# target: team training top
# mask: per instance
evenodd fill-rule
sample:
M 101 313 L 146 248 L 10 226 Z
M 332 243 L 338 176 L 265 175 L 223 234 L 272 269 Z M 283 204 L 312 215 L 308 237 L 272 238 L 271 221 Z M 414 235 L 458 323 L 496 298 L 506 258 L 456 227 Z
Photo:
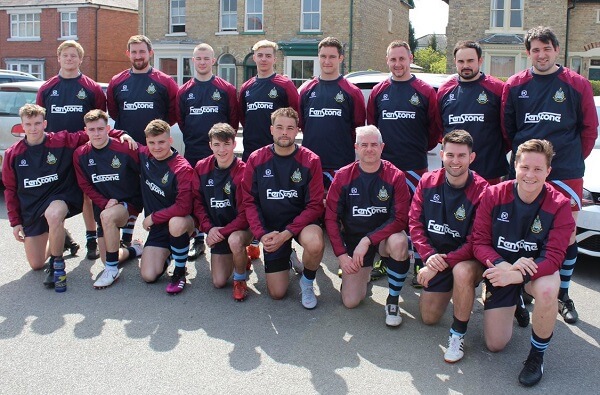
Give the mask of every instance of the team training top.
M 184 217 L 191 214 L 193 197 L 192 188 L 193 170 L 187 161 L 172 147 L 173 154 L 164 160 L 158 160 L 153 157 L 146 146 L 139 145 L 138 150 L 140 162 L 142 195 L 144 211 L 146 216 L 151 215 L 154 225 L 167 224 L 172 217 Z
M 69 204 L 71 209 L 80 211 L 68 213 L 73 215 L 81 211 L 83 201 L 82 193 L 77 183 L 73 164 L 73 153 L 77 147 L 86 143 L 89 139 L 85 132 L 71 133 L 64 131 L 56 133 L 46 133 L 43 141 L 39 144 L 32 146 L 28 145 L 26 137 L 14 144 L 6 150 L 3 163 L 2 180 L 5 187 L 5 198 L 9 221 L 12 228 L 20 224 L 24 226 L 30 225 L 43 214 L 52 201 L 62 200 Z M 108 133 L 114 137 L 119 137 L 124 133 L 112 130 Z
M 84 129 L 85 125 L 83 118 L 86 113 L 94 109 L 99 109 L 106 112 L 106 97 L 100 85 L 86 75 L 81 74 L 75 78 L 64 78 L 59 75 L 52 77 L 43 84 L 38 91 L 36 100 L 36 104 L 46 108 L 47 132 L 56 132 L 66 130 L 73 133 Z
M 212 227 L 222 227 L 219 231 L 225 238 L 235 231 L 248 229 L 245 213 L 241 208 L 243 204 L 241 185 L 245 167 L 245 163 L 236 157 L 228 168 L 223 169 L 217 168 L 216 158 L 212 155 L 197 163 L 194 170 L 196 175 L 193 179 L 194 207 L 194 214 L 199 223 L 200 230 L 207 234 Z
M 403 171 L 424 169 L 428 167 L 427 152 L 437 145 L 441 137 L 441 124 L 437 104 L 435 90 L 429 85 L 413 75 L 408 81 L 394 81 L 391 77 L 375 85 L 369 97 L 367 104 L 367 123 L 374 125 L 380 130 L 385 146 L 381 157 L 387 160 Z
M 547 139 L 553 144 L 556 154 L 552 161 L 552 168 L 549 179 L 573 179 L 583 177 L 585 168 L 584 159 L 590 154 L 597 136 L 598 120 L 590 82 L 570 69 L 560 66 L 556 72 L 548 75 L 533 74 L 532 68 L 523 71 L 509 78 L 504 87 L 502 98 L 502 107 L 503 125 L 506 136 L 512 143 L 512 149 L 514 154 L 520 144 L 532 138 Z
M 107 105 L 109 113 L 115 122 L 114 128 L 123 130 L 133 137 L 136 142 L 144 144 L 146 140 L 144 130 L 148 123 L 155 119 L 162 119 L 171 125 L 176 122 L 176 97 L 178 89 L 177 83 L 170 76 L 151 67 L 147 73 L 133 73 L 129 68 L 114 76 L 110 81 L 107 92 Z
M 243 159 L 245 162 L 252 152 L 257 149 L 272 143 L 273 139 L 270 132 L 271 120 L 271 113 L 280 108 L 287 107 L 291 107 L 297 111 L 299 110 L 298 103 L 298 93 L 296 87 L 292 81 L 286 77 L 275 73 L 269 77 L 263 78 L 253 77 L 244 83 L 240 89 L 239 100 L 240 120 L 243 127 L 243 142 L 244 146 Z
M 508 173 L 508 162 L 505 155 L 510 149 L 510 143 L 503 138 L 500 117 L 502 91 L 504 83 L 496 78 L 481 73 L 479 78 L 474 81 L 460 81 L 459 76 L 454 75 L 442 84 L 438 90 L 437 97 L 441 114 L 444 136 L 455 129 L 463 129 L 469 132 L 473 138 L 473 150 L 476 154 L 475 160 L 471 163 L 470 168 L 486 179 L 492 179 L 504 176 Z
M 142 196 L 141 198 L 139 160 L 137 151 L 129 148 L 128 143 L 123 143 L 113 138 L 109 138 L 108 143 L 105 147 L 97 149 L 89 142 L 77 149 L 74 154 L 73 161 L 78 183 L 85 194 L 90 197 L 94 205 L 101 210 L 105 209 L 109 199 L 115 199 L 120 203 L 124 202 L 133 206 L 140 212 L 142 208 Z
M 373 173 L 367 173 L 360 169 L 359 161 L 354 162 L 337 171 L 328 193 L 326 201 L 325 224 L 335 255 L 339 257 L 347 252 L 345 241 L 348 237 L 352 239 L 368 237 L 372 245 L 376 245 L 393 234 L 403 231 L 406 227 L 408 222 L 408 211 L 411 197 L 405 179 L 405 174 L 386 160 L 382 160 L 379 169 Z
M 354 142 L 356 128 L 365 125 L 365 110 L 364 97 L 360 89 L 341 76 L 335 80 L 321 80 L 318 76 L 308 81 L 300 88 L 300 126 L 303 132 L 303 145 L 314 152 L 320 157 L 323 169 L 336 170 L 355 161 Z
M 209 146 L 208 133 L 215 123 L 229 123 L 235 131 L 239 127 L 239 116 L 236 87 L 218 76 L 213 76 L 209 81 L 200 81 L 195 78 L 191 79 L 180 88 L 177 94 L 177 121 L 181 130 L 185 147 L 185 157 L 193 159 L 190 164 L 194 165 L 198 160 L 211 156 L 212 152 Z
M 466 184 L 461 188 L 454 188 L 446 180 L 446 170 L 442 168 L 423 175 L 418 185 L 413 198 L 409 218 L 410 235 L 414 246 L 425 263 L 430 256 L 437 254 L 447 254 L 445 260 L 451 268 L 461 261 L 473 259 L 471 231 L 476 211 L 484 191 L 488 186 L 487 182 L 473 171 L 469 171 L 469 175 Z
M 280 231 L 289 230 L 295 237 L 308 225 L 317 222 L 323 214 L 323 198 L 324 194 L 323 177 L 320 160 L 314 153 L 302 146 L 297 146 L 293 154 L 286 156 L 281 156 L 275 153 L 273 143 L 253 152 L 246 163 L 242 185 L 245 211 L 247 219 L 254 237 L 259 240 L 263 236 L 272 231 Z
M 571 213 L 570 201 L 550 185 L 546 183 L 538 197 L 530 204 L 525 203 L 518 197 L 516 181 L 507 181 L 488 188 L 481 199 L 473 228 L 473 246 L 475 258 L 485 264 L 488 260 L 495 265 L 504 261 L 512 264 L 522 257 L 533 258 L 538 266 L 537 273 L 531 276 L 531 280 L 554 273 L 561 268 L 575 223 Z

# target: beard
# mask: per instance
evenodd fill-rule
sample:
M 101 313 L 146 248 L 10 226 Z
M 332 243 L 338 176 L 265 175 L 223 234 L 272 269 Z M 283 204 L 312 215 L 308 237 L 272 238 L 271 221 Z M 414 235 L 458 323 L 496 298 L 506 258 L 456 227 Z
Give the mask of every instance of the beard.
M 137 60 L 139 61 L 135 61 L 132 63 L 132 67 L 137 70 L 144 70 L 149 65 L 149 61 L 143 60 Z

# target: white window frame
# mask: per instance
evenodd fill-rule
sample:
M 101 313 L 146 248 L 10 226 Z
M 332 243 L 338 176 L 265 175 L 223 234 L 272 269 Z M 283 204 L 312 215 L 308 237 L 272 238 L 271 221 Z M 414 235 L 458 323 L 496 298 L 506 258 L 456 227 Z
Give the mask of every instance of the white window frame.
M 249 32 L 263 32 L 265 24 L 264 15 L 264 0 L 245 0 L 245 13 L 244 22 L 245 24 L 244 31 Z M 261 23 L 262 25 L 260 29 L 249 29 L 248 19 L 253 16 L 260 16 Z M 256 1 L 260 3 L 260 12 L 252 11 L 254 12 L 249 12 L 248 8 L 250 3 L 251 2 L 256 5 Z
M 521 13 L 521 26 L 515 27 L 510 27 L 511 12 L 513 9 L 511 7 L 511 0 L 504 0 L 504 9 L 503 7 L 504 14 L 502 22 L 504 26 L 494 26 L 494 12 L 501 9 L 497 8 L 493 8 L 495 3 L 498 0 L 490 0 L 490 19 L 489 30 L 486 31 L 486 33 L 491 32 L 524 32 L 524 7 L 525 0 L 521 0 L 521 8 L 519 9 Z
M 318 56 L 285 56 L 284 61 L 284 70 L 283 74 L 287 75 L 291 80 L 292 76 L 292 63 L 294 60 L 307 61 L 313 61 L 314 68 L 313 72 L 313 76 L 308 76 L 302 82 L 306 81 L 314 76 L 320 76 L 320 65 Z
M 24 9 L 22 8 L 7 11 L 9 18 L 9 37 L 7 41 L 41 41 L 41 8 Z M 33 28 L 33 34 L 28 36 L 20 36 L 18 30 L 21 23 L 32 24 Z M 25 16 L 26 19 L 30 19 L 26 16 L 32 16 L 32 20 L 17 21 L 13 20 L 21 16 Z M 14 29 L 15 25 L 16 22 L 16 29 Z
M 169 0 L 169 34 L 166 36 L 178 36 L 187 35 L 186 30 L 186 0 Z M 175 31 L 175 27 L 179 27 L 183 25 L 183 31 Z M 177 3 L 178 7 L 174 7 L 174 3 Z M 173 20 L 178 19 L 177 23 Z M 175 12 L 179 12 L 179 13 L 175 15 Z M 183 23 L 181 20 L 182 17 Z M 183 3 L 182 5 L 179 3 Z
M 153 68 L 154 67 L 160 70 L 160 63 L 161 59 L 176 59 L 177 63 L 177 75 L 173 77 L 179 86 L 183 85 L 184 81 L 184 77 L 194 77 L 194 68 L 192 62 L 191 55 L 195 46 L 192 44 L 163 44 L 155 43 L 153 46 L 154 55 L 152 59 Z M 187 60 L 189 63 L 190 74 L 184 76 L 184 64 Z
M 320 32 L 321 30 L 321 15 L 322 1 L 318 0 L 319 2 L 318 7 L 318 11 L 305 11 L 305 4 L 307 1 L 309 2 L 313 0 L 302 0 L 301 3 L 301 12 L 300 31 L 305 32 Z M 312 15 L 314 14 L 318 14 L 318 26 L 317 28 L 309 29 L 305 29 L 304 27 L 305 15 L 307 15 L 308 14 Z
M 70 39 L 71 40 L 78 40 L 77 28 L 78 30 L 78 22 L 77 9 L 65 9 L 59 8 L 58 10 L 60 14 L 60 31 L 61 35 L 59 39 L 64 40 Z M 68 22 L 68 30 L 66 33 L 63 28 L 63 22 Z M 62 19 L 67 15 L 67 20 Z M 74 29 L 73 28 L 73 23 L 75 24 Z
M 597 9 L 596 12 L 596 23 L 599 24 L 600 24 L 600 9 Z
M 43 80 L 45 79 L 45 61 L 43 60 L 31 59 L 33 60 L 21 59 L 5 59 L 6 67 L 9 70 L 17 71 L 26 72 L 35 76 Z M 33 66 L 39 66 L 39 73 L 33 70 Z
M 225 2 L 231 5 L 232 0 L 220 0 L 219 19 L 219 32 L 224 33 L 237 33 L 237 24 L 238 18 L 237 20 L 238 8 L 238 3 L 236 0 L 236 6 L 235 11 L 230 10 L 226 11 L 224 10 Z M 225 16 L 229 17 L 235 14 L 235 24 L 233 27 L 227 26 L 229 27 L 224 27 L 223 20 Z
M 483 65 L 483 69 L 482 71 L 486 74 L 491 75 L 491 65 L 492 57 L 498 56 L 499 57 L 513 57 L 515 60 L 515 68 L 514 73 L 521 71 L 527 67 L 527 58 L 521 48 L 517 49 L 508 49 L 486 48 L 482 48 L 483 52 L 482 56 L 484 60 Z
M 237 63 L 228 63 L 223 64 L 221 61 L 225 56 L 229 55 L 233 58 L 235 62 L 235 56 L 229 53 L 225 53 L 220 56 L 217 61 L 217 75 L 222 78 L 233 84 L 233 85 L 237 87 Z M 226 78 L 226 76 L 223 76 L 223 71 L 233 72 L 233 78 Z

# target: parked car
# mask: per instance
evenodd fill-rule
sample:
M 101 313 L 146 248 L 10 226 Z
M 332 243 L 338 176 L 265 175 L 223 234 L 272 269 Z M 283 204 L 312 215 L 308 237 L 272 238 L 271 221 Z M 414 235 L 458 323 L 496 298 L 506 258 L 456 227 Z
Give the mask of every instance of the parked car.
M 17 71 L 2 69 L 0 69 L 0 84 L 12 82 L 29 81 L 40 81 L 40 79 L 28 73 Z
M 27 103 L 35 103 L 36 99 L 37 93 L 44 81 L 39 80 L 35 81 L 31 81 L 0 84 L 0 174 L 5 151 L 8 148 L 16 142 L 24 137 L 24 132 L 21 126 L 21 121 L 18 113 L 20 108 Z M 183 140 L 181 132 L 177 124 L 171 126 L 171 134 L 173 138 L 173 145 L 183 156 L 184 150 Z M 101 83 L 101 85 L 106 94 L 107 83 Z M 109 123 L 114 127 L 114 121 L 109 118 Z
M 582 209 L 578 216 L 577 223 L 577 235 L 578 249 L 579 253 L 596 257 L 600 257 L 600 177 L 597 172 L 600 167 L 600 135 L 596 140 L 595 145 L 591 153 L 585 161 L 586 170 L 584 177 L 584 185 L 582 203 Z M 600 119 L 600 96 L 595 96 L 594 99 L 597 113 Z

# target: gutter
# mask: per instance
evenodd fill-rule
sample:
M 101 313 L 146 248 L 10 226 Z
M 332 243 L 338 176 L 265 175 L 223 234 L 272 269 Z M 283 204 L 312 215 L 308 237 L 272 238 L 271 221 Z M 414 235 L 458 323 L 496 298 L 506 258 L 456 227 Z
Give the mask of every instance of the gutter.
M 567 66 L 568 60 L 568 49 L 570 21 L 571 9 L 572 11 L 575 7 L 577 0 L 572 0 L 572 5 L 570 5 L 567 9 L 566 31 L 565 45 L 564 60 L 565 66 Z
M 350 11 L 349 9 L 350 15 L 349 33 L 349 37 L 348 52 L 349 50 L 348 59 L 348 71 L 352 71 L 352 63 L 353 41 L 353 25 L 354 5 L 354 1 L 350 0 Z M 345 74 L 345 70 L 341 70 L 342 74 Z

